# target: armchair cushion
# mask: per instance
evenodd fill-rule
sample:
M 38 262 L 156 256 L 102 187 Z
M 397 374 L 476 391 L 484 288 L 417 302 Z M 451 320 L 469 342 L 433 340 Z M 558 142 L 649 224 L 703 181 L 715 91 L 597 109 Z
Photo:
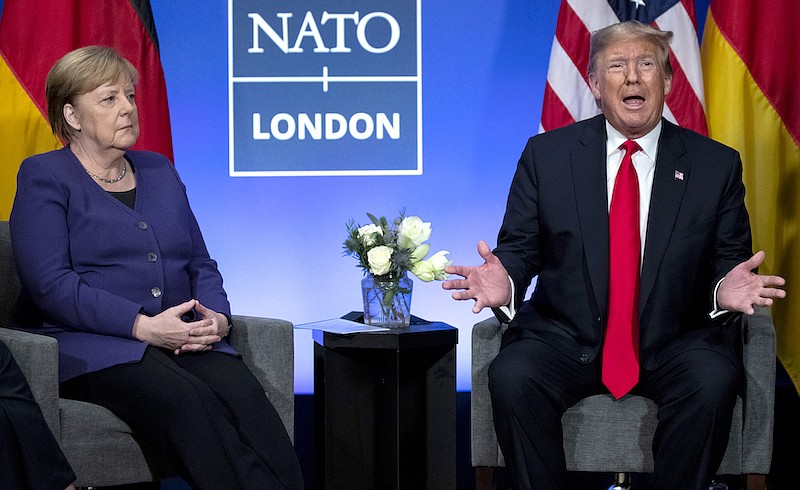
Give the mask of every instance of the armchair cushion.
M 62 398 L 59 402 L 60 409 L 62 449 L 78 479 L 75 486 L 110 486 L 138 482 L 151 481 L 176 475 L 156 451 L 135 435 L 129 426 L 104 407 L 90 403 Z

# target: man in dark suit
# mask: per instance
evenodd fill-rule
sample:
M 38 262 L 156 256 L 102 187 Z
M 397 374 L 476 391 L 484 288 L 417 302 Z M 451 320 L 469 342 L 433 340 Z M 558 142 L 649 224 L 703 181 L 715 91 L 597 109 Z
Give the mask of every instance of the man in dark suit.
M 672 73 L 668 58 L 671 35 L 634 21 L 615 25 L 593 33 L 588 80 L 603 115 L 530 138 L 521 158 L 509 193 L 506 213 L 494 253 L 482 240 L 477 247 L 485 263 L 479 267 L 451 266 L 446 271 L 464 277 L 444 283 L 457 300 L 475 299 L 474 313 L 488 306 L 509 323 L 500 353 L 490 367 L 489 380 L 496 430 L 514 488 L 554 489 L 566 487 L 566 470 L 560 420 L 567 408 L 586 396 L 609 391 L 618 399 L 629 392 L 652 398 L 658 406 L 659 424 L 654 442 L 655 476 L 660 489 L 706 489 L 723 457 L 742 372 L 736 350 L 739 313 L 752 314 L 754 305 L 766 306 L 785 295 L 783 278 L 753 272 L 765 260 L 763 251 L 751 256 L 751 239 L 738 154 L 732 149 L 662 119 L 664 100 L 671 88 Z M 530 300 L 523 302 L 524 294 L 534 275 L 539 277 Z M 623 331 L 622 348 L 613 340 Z M 632 206 L 620 204 L 625 195 Z

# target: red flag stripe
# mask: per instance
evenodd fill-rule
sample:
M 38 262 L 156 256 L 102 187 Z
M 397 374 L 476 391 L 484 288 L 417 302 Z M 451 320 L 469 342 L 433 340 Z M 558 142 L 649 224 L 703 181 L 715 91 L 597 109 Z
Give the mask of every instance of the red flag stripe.
M 590 115 L 595 115 L 599 113 L 595 99 L 584 76 L 574 64 L 567 54 L 556 40 L 553 44 L 550 57 L 550 62 L 547 80 L 553 93 L 560 99 L 573 120 L 577 121 Z
M 558 42 L 569 57 L 584 79 L 588 84 L 588 77 L 587 72 L 589 60 L 590 31 L 586 27 L 581 21 L 569 4 L 564 4 L 559 11 L 555 36 Z
M 708 135 L 708 130 L 706 120 L 702 104 L 697 95 L 688 81 L 680 64 L 673 53 L 670 53 L 670 60 L 673 70 L 672 90 L 666 99 L 666 104 L 670 107 L 678 125 L 689 128 L 701 134 Z
M 703 77 L 699 53 L 699 43 L 696 30 L 696 23 L 694 19 L 685 9 L 683 4 L 676 4 L 659 17 L 653 24 L 657 28 L 673 32 L 673 38 L 670 46 L 671 52 L 674 56 L 672 60 L 673 64 L 680 64 L 685 76 L 686 82 L 690 84 L 692 89 L 703 105 Z
M 573 10 L 581 21 L 591 33 L 618 21 L 616 14 L 607 1 L 585 0 L 562 0 L 561 8 L 568 4 Z
M 567 109 L 558 97 L 553 91 L 549 83 L 545 85 L 544 99 L 544 103 L 550 109 L 545 115 L 543 112 L 541 124 L 545 131 L 565 126 L 574 123 L 575 119 L 572 117 Z
M 681 3 L 688 16 L 689 16 L 692 22 L 692 26 L 697 33 L 697 27 L 695 5 L 695 0 L 681 0 L 680 4 Z

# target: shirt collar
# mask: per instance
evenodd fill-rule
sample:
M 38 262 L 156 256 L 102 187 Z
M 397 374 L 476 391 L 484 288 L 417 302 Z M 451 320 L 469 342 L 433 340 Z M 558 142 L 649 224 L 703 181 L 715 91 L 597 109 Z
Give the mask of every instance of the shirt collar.
M 645 135 L 634 140 L 639 144 L 643 151 L 651 160 L 655 161 L 657 152 L 658 142 L 663 124 L 659 118 L 657 125 L 649 132 Z M 607 157 L 611 156 L 628 139 L 623 135 L 606 120 L 605 122 L 607 135 Z

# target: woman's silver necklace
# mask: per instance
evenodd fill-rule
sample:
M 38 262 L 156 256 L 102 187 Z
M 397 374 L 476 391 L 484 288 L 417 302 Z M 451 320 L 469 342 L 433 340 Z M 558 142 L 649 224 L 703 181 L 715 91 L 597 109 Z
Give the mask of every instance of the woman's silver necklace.
M 96 175 L 91 172 L 87 169 L 85 169 L 88 174 L 93 178 L 97 180 L 105 183 L 110 184 L 116 183 L 120 181 L 125 177 L 127 170 L 127 164 L 125 160 L 123 160 L 123 165 L 121 169 L 120 174 L 115 178 L 111 179 L 107 179 Z

